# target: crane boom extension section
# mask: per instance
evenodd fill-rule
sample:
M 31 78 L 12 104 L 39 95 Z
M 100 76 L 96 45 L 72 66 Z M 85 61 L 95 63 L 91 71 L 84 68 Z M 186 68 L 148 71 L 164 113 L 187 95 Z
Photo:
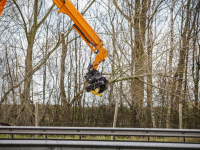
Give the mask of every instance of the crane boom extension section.
M 71 18 L 74 23 L 73 27 L 79 34 L 84 40 L 91 49 L 93 52 L 97 54 L 93 63 L 88 66 L 88 71 L 85 76 L 85 77 L 87 81 L 90 85 L 86 87 L 86 91 L 89 92 L 91 92 L 97 95 L 102 96 L 98 93 L 100 93 L 107 89 L 108 82 L 106 78 L 101 76 L 98 70 L 97 69 L 100 63 L 108 56 L 108 52 L 103 46 L 103 42 L 99 37 L 98 35 L 88 23 L 81 14 L 75 7 L 70 0 L 53 0 L 59 9 L 58 13 L 60 13 L 62 12 L 66 14 Z

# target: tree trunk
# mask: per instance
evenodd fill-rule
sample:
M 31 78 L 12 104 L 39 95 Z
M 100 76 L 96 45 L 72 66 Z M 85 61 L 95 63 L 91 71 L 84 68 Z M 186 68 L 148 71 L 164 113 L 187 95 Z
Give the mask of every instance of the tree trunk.
M 171 31 L 170 46 L 169 61 L 169 73 L 168 77 L 169 75 L 168 82 L 168 91 L 171 91 L 172 80 L 171 76 L 172 78 L 172 66 L 173 50 L 173 44 L 174 32 L 174 28 L 173 30 L 174 26 L 173 12 L 174 8 L 173 10 L 174 6 L 174 0 L 172 0 L 170 12 L 171 12 Z M 167 111 L 166 124 L 166 128 L 170 128 L 170 121 L 171 119 L 170 120 L 171 110 L 171 104 L 172 98 L 171 100 L 171 95 L 172 94 L 168 93 Z
M 141 6 L 140 0 L 136 0 L 135 3 L 135 16 L 134 21 L 135 29 L 134 27 L 135 35 L 135 47 L 134 49 L 136 62 L 135 65 L 135 75 L 144 75 L 144 70 L 141 70 L 142 67 L 143 69 L 144 63 L 144 52 L 145 40 L 146 26 L 146 22 L 147 4 L 147 0 L 143 0 L 142 3 L 142 7 Z M 134 97 L 133 102 L 134 100 L 137 104 L 136 103 L 137 114 L 137 118 L 138 122 L 142 123 L 143 121 L 143 109 L 144 91 L 144 83 L 139 80 L 145 81 L 144 80 L 144 76 L 139 76 L 141 77 L 137 77 L 137 79 L 134 79 L 134 89 L 133 87 L 134 93 Z M 142 11 L 140 9 L 142 8 Z
M 65 90 L 65 85 L 64 87 L 65 79 L 64 81 L 65 77 L 65 62 L 67 50 L 67 45 L 66 47 L 64 36 L 64 32 L 61 33 L 62 46 L 61 61 L 61 71 L 60 80 L 60 84 L 61 100 L 63 105 L 64 113 L 64 121 L 66 124 L 66 126 L 69 121 L 68 107 L 66 106 L 68 106 L 67 101 Z

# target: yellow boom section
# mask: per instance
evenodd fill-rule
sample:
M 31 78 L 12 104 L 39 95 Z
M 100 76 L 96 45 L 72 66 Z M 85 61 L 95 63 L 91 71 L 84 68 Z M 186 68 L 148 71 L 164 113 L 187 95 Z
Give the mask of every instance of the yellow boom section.
M 83 17 L 80 13 L 71 2 L 70 0 L 53 0 L 54 2 L 60 10 L 57 12 L 61 13 L 62 12 L 68 15 L 72 20 L 75 23 L 74 28 L 84 40 L 86 42 L 93 52 L 97 52 L 98 53 L 95 58 L 95 60 L 93 64 L 93 69 L 97 69 L 99 64 L 108 56 L 108 51 L 103 47 L 103 43 L 100 39 L 96 32 L 93 29 Z
M 0 17 L 1 15 L 3 10 L 5 6 L 7 0 L 0 0 Z

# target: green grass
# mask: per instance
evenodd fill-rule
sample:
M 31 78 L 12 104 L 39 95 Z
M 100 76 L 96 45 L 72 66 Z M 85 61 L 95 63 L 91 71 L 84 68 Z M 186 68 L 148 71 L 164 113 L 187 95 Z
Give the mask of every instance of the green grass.
M 149 137 L 150 141 L 170 142 L 183 142 L 183 138 L 173 137 Z M 148 139 L 147 137 L 135 136 L 115 136 L 115 140 L 133 141 L 147 141 Z M 45 135 L 26 135 L 14 134 L 14 139 L 45 139 Z M 79 135 L 49 135 L 48 134 L 47 139 L 79 139 Z M 112 136 L 92 136 L 88 135 L 86 136 L 81 136 L 81 139 L 86 140 L 113 140 Z M 200 138 L 185 138 L 185 142 L 196 143 L 200 143 Z M 9 134 L 0 134 L 0 139 L 5 138 L 9 139 L 12 136 Z

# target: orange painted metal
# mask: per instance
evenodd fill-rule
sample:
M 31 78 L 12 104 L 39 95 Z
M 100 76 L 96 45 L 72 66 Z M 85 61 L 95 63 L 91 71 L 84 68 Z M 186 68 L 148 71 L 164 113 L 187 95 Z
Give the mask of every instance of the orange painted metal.
M 95 58 L 95 60 L 93 64 L 93 68 L 96 69 L 97 69 L 99 64 L 108 56 L 108 51 L 103 47 L 103 43 L 101 39 L 100 39 L 98 35 L 88 23 L 83 17 L 80 13 L 71 2 L 70 0 L 53 0 L 54 2 L 60 10 L 57 12 L 61 13 L 62 12 L 68 15 L 79 29 L 78 29 L 74 26 L 73 26 L 79 34 L 81 36 L 91 49 L 94 52 L 98 51 L 98 53 Z
M 0 17 L 6 4 L 6 1 L 8 0 L 0 0 Z

